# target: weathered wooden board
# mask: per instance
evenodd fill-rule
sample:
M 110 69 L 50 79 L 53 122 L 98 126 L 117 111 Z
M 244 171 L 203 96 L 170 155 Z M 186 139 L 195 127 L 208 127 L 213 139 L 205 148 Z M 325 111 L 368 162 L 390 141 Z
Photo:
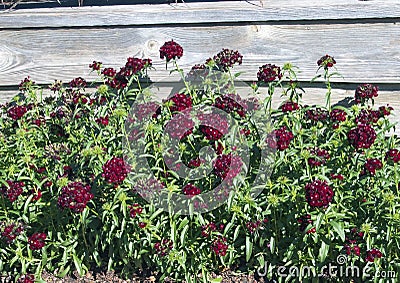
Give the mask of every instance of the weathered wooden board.
M 9 12 L 0 12 L 0 28 L 70 27 L 119 26 L 168 25 L 192 24 L 196 25 L 208 23 L 216 24 L 227 23 L 233 24 L 255 22 L 268 22 L 276 24 L 280 21 L 301 21 L 305 20 L 316 21 L 336 20 L 347 21 L 356 19 L 363 22 L 374 20 L 397 21 L 400 16 L 400 0 L 374 0 L 370 1 L 348 0 L 331 1 L 327 0 L 314 1 L 310 0 L 299 1 L 295 0 L 278 1 L 270 0 L 254 0 L 252 1 L 225 1 L 209 3 L 202 2 L 179 4 L 120 6 L 65 8 L 57 8 L 30 10 L 21 10 Z
M 282 65 L 289 61 L 298 66 L 302 72 L 299 76 L 300 80 L 309 81 L 315 74 L 319 57 L 327 53 L 333 55 L 337 61 L 337 66 L 344 79 L 335 79 L 336 81 L 357 82 L 375 82 L 400 83 L 400 25 L 389 23 L 371 23 L 369 24 L 297 24 L 277 25 L 259 24 L 220 26 L 197 26 L 126 28 L 87 28 L 73 29 L 69 28 L 59 29 L 0 30 L 0 86 L 15 85 L 24 77 L 29 75 L 37 82 L 48 83 L 58 79 L 66 81 L 78 76 L 83 76 L 89 79 L 93 79 L 88 73 L 88 64 L 97 59 L 110 66 L 122 66 L 128 56 L 149 57 L 153 59 L 155 67 L 159 70 L 165 70 L 165 63 L 159 59 L 159 48 L 166 40 L 174 39 L 184 47 L 184 55 L 180 62 L 181 66 L 187 69 L 197 63 L 201 63 L 224 47 L 238 50 L 244 55 L 243 66 L 235 67 L 235 71 L 243 71 L 242 80 L 254 80 L 259 66 L 266 63 Z M 155 80 L 161 79 L 168 74 L 158 71 L 150 75 Z

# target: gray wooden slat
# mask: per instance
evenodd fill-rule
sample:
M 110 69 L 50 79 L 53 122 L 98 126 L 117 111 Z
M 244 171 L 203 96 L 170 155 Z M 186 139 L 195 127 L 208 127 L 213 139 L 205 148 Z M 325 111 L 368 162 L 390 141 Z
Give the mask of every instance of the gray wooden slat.
M 16 85 L 25 77 L 29 75 L 38 83 L 50 83 L 56 79 L 68 81 L 77 76 L 82 76 L 90 80 L 96 79 L 89 72 L 88 64 L 95 60 L 101 61 L 108 66 L 122 66 L 128 56 L 152 58 L 157 71 L 149 74 L 155 82 L 169 75 L 165 70 L 165 62 L 159 59 L 159 48 L 165 41 L 173 39 L 184 47 L 184 55 L 178 63 L 187 70 L 194 64 L 201 63 L 224 48 L 239 50 L 243 56 L 243 65 L 235 67 L 233 71 L 243 71 L 242 80 L 255 80 L 258 67 L 266 63 L 282 65 L 286 62 L 291 62 L 300 68 L 299 80 L 309 81 L 315 74 L 317 67 L 316 62 L 322 55 L 329 54 L 335 57 L 338 69 L 344 77 L 333 80 L 340 82 L 371 82 L 400 83 L 400 26 L 388 23 L 374 23 L 376 24 L 326 25 L 255 25 L 231 26 L 183 27 L 130 28 L 109 28 L 37 30 L 0 30 L 0 86 Z
M 344 0 L 331 1 L 327 0 L 314 1 L 310 0 L 304 1 L 289 0 L 285 1 L 265 0 L 255 1 L 229 1 L 217 2 L 191 3 L 167 5 L 130 5 L 95 7 L 65 8 L 51 8 L 20 10 L 10 12 L 6 11 L 0 12 L 0 28 L 9 28 L 80 27 L 109 26 L 133 26 L 173 24 L 175 25 L 190 24 L 218 23 L 263 22 L 314 20 L 373 19 L 379 20 L 400 18 L 400 0 L 374 0 L 370 1 Z
M 385 91 L 379 90 L 379 95 L 375 100 L 375 109 L 382 105 L 384 106 L 388 104 L 394 108 L 393 114 L 389 118 L 392 123 L 400 123 L 400 90 L 394 91 Z M 316 88 L 305 88 L 305 92 L 302 99 L 302 105 L 325 105 L 325 97 L 326 89 Z M 354 98 L 354 90 L 334 88 L 331 97 L 332 105 L 343 102 L 347 98 Z M 13 97 L 19 93 L 18 90 L 10 90 L 4 91 L 0 91 L 0 104 L 10 101 Z M 281 96 L 281 91 L 278 89 L 273 97 L 272 104 L 272 108 L 277 109 L 279 106 L 286 98 Z M 46 96 L 54 94 L 50 90 L 44 89 L 43 95 Z M 400 125 L 391 133 L 400 136 Z M 267 89 L 261 87 L 260 94 L 267 94 Z M 242 92 L 239 86 L 239 94 L 247 94 L 248 89 Z M 91 93 L 94 89 L 87 89 L 87 93 Z M 168 92 L 167 94 L 164 96 L 168 96 Z

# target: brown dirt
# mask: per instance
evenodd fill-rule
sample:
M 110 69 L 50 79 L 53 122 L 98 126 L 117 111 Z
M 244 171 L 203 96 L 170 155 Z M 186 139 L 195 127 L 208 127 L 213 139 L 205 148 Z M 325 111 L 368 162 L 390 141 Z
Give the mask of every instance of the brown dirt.
M 80 277 L 75 275 L 61 279 L 56 277 L 49 273 L 45 272 L 41 275 L 46 282 L 63 283 L 65 282 L 70 283 L 104 283 L 108 282 L 123 283 L 152 283 L 159 282 L 155 276 L 144 277 L 136 276 L 128 280 L 120 278 L 117 273 L 111 272 L 96 272 L 98 273 L 89 272 L 85 277 Z M 267 282 L 260 278 L 256 279 L 253 275 L 239 274 L 229 270 L 220 274 L 218 277 L 222 277 L 222 283 L 248 283 Z M 168 278 L 164 281 L 167 283 L 178 282 Z M 215 278 L 217 277 L 215 274 L 211 277 Z

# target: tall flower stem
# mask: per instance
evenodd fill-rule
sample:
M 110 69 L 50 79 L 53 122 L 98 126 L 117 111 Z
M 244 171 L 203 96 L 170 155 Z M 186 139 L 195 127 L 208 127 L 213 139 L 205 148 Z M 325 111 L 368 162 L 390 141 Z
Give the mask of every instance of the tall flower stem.
M 325 84 L 327 88 L 326 99 L 326 107 L 329 112 L 331 111 L 331 95 L 332 89 L 330 81 L 330 77 L 331 75 L 329 73 L 329 69 L 326 68 L 324 74 Z

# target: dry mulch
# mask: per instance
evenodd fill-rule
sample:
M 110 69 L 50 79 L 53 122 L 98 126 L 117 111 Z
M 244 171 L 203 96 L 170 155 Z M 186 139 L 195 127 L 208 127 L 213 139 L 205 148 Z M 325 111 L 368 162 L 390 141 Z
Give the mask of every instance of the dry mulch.
M 155 276 L 144 277 L 136 276 L 131 279 L 127 280 L 120 277 L 116 273 L 112 272 L 89 272 L 86 276 L 82 277 L 76 276 L 76 275 L 60 279 L 49 273 L 45 272 L 41 275 L 46 282 L 63 283 L 65 282 L 70 283 L 104 283 L 108 282 L 123 283 L 154 283 L 158 281 Z M 238 274 L 229 270 L 220 274 L 218 277 L 222 277 L 222 283 L 255 283 L 259 282 L 264 283 L 264 279 L 260 278 L 255 279 L 254 275 Z M 164 281 L 170 283 L 177 282 L 177 281 L 168 278 Z M 214 273 L 213 278 L 217 277 Z

